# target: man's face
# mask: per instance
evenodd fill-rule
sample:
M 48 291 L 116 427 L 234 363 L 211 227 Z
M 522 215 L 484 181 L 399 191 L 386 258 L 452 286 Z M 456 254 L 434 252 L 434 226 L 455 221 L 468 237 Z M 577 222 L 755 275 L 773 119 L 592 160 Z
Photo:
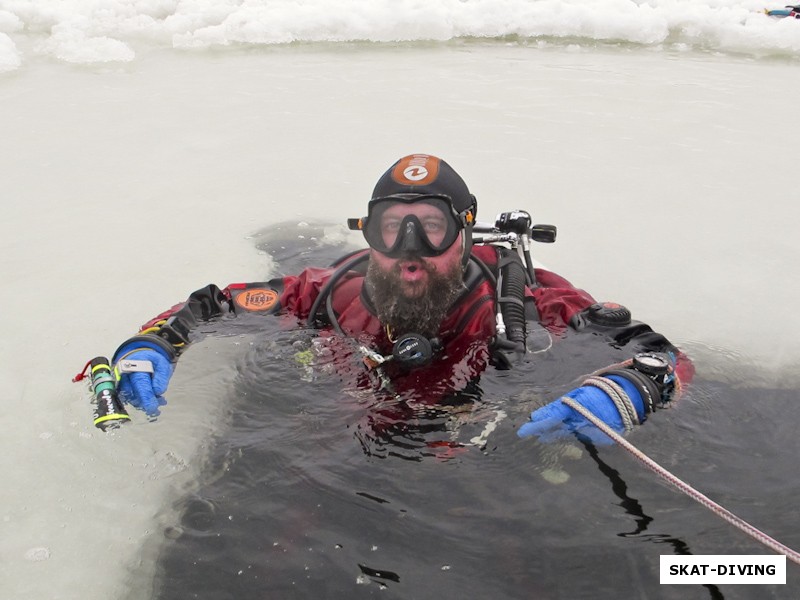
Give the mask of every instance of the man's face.
M 367 275 L 367 283 L 380 321 L 390 326 L 397 335 L 413 332 L 430 337 L 436 336 L 450 306 L 463 288 L 462 249 L 463 232 L 459 234 L 454 243 L 439 256 L 425 257 L 409 253 L 393 259 L 372 248 Z M 441 240 L 445 227 L 442 212 L 433 205 L 422 203 L 405 204 L 399 203 L 385 210 L 381 218 L 381 231 L 387 246 L 391 246 L 398 235 L 399 227 L 404 217 L 413 214 L 418 218 L 426 234 L 434 244 Z
M 462 234 L 458 235 L 455 242 L 442 254 L 434 257 L 406 256 L 391 258 L 373 249 L 371 253 L 371 259 L 382 272 L 395 274 L 400 293 L 408 299 L 421 297 L 429 287 L 432 273 L 437 273 L 441 275 L 450 274 L 457 268 L 460 274 L 462 255 Z M 396 240 L 403 217 L 414 215 L 419 219 L 425 233 L 432 243 L 437 244 L 441 242 L 447 227 L 446 222 L 447 217 L 435 206 L 421 202 L 408 204 L 397 203 L 382 212 L 380 226 L 385 245 L 391 247 Z

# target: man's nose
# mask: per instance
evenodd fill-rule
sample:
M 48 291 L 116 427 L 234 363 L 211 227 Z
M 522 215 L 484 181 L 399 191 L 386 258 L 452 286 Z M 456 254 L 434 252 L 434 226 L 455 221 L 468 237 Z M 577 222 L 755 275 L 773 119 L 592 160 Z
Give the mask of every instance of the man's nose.
M 412 221 L 408 221 L 405 226 L 402 243 L 402 250 L 404 253 L 417 254 L 422 250 L 422 246 L 420 242 L 415 223 Z

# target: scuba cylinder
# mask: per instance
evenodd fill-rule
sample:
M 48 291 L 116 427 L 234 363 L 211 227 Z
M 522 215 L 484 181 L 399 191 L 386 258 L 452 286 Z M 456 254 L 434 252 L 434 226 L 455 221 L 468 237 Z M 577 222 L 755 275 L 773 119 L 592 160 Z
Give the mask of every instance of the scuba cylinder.
M 116 388 L 116 382 L 109 361 L 106 357 L 100 356 L 90 360 L 91 372 L 91 388 L 94 394 L 94 412 L 93 416 L 95 426 L 104 431 L 116 428 L 131 419 L 118 396 Z

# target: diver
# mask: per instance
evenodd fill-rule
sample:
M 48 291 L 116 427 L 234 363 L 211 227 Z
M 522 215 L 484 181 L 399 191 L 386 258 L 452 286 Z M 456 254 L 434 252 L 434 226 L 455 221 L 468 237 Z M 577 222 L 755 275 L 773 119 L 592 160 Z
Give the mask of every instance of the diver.
M 766 15 L 775 17 L 784 18 L 789 17 L 797 19 L 800 19 L 800 4 L 796 5 L 787 5 L 781 9 L 765 9 L 764 11 Z
M 530 241 L 554 242 L 555 226 L 533 225 L 527 211 L 501 213 L 493 225 L 476 222 L 477 200 L 458 173 L 445 161 L 429 154 L 413 154 L 397 160 L 376 182 L 365 216 L 348 220 L 349 229 L 361 231 L 369 247 L 352 253 L 326 268 L 308 268 L 298 274 L 261 282 L 206 286 L 142 326 L 137 334 L 121 344 L 112 357 L 121 397 L 150 415 L 157 415 L 178 357 L 196 337 L 199 323 L 226 316 L 267 315 L 289 320 L 292 327 L 307 328 L 333 340 L 349 340 L 361 351 L 363 378 L 377 388 L 397 394 L 409 393 L 433 406 L 468 391 L 486 369 L 531 369 L 539 358 L 570 344 L 599 343 L 611 353 L 601 354 L 603 363 L 579 365 L 585 377 L 567 393 L 616 430 L 623 431 L 645 421 L 651 412 L 670 403 L 693 374 L 692 364 L 681 351 L 647 325 L 631 319 L 630 311 L 620 305 L 600 302 L 556 274 L 532 264 Z M 552 400 L 531 413 L 530 421 L 518 430 L 520 436 L 598 430 L 559 399 Z

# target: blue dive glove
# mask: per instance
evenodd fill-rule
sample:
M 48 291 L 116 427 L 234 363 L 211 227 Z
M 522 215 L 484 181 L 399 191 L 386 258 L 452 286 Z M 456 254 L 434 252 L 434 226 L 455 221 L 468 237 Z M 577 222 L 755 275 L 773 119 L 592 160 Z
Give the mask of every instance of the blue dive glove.
M 172 355 L 159 343 L 153 343 L 146 339 L 149 336 L 137 336 L 124 343 L 117 351 L 114 358 L 115 370 L 119 378 L 118 390 L 122 399 L 133 406 L 141 409 L 151 416 L 156 416 L 160 414 L 159 407 L 165 405 L 166 401 L 163 396 L 167 389 L 173 370 Z M 149 361 L 152 366 L 152 372 L 138 371 L 125 371 L 119 366 L 126 361 Z
M 548 442 L 577 433 L 587 437 L 596 443 L 610 443 L 611 439 L 595 427 L 584 417 L 568 406 L 560 398 L 531 412 L 531 420 L 523 425 L 517 432 L 518 436 L 525 437 L 536 435 L 543 441 Z M 584 385 L 569 392 L 565 396 L 573 399 L 586 408 L 616 431 L 621 432 L 626 429 L 621 413 L 608 393 L 595 385 Z M 630 402 L 630 406 L 635 409 L 636 417 L 633 422 L 637 424 L 645 421 L 645 406 L 639 388 L 626 378 L 611 374 L 595 378 L 603 386 L 603 380 L 614 382 L 618 393 L 620 388 Z

